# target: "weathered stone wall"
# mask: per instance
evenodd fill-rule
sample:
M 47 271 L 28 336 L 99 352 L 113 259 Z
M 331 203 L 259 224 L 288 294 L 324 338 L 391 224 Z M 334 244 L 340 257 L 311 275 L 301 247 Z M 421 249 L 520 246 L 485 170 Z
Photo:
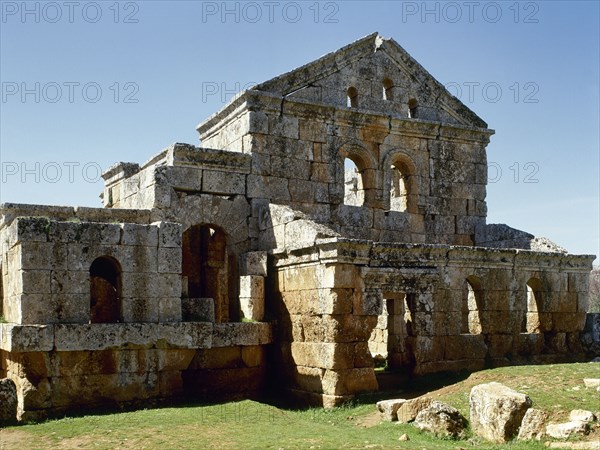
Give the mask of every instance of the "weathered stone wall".
M 5 321 L 18 324 L 85 323 L 90 322 L 90 268 L 94 260 L 101 257 L 112 257 L 120 266 L 121 287 L 119 316 L 121 322 L 168 322 L 181 320 L 181 229 L 179 224 L 163 222 L 151 224 L 82 222 L 77 219 L 70 221 L 59 221 L 41 217 L 18 218 L 0 230 L 6 272 L 3 283 L 4 297 L 3 305 Z
M 222 133 L 243 133 L 234 139 L 243 142 L 242 152 L 252 154 L 252 170 L 247 179 L 247 197 L 252 198 L 266 198 L 272 203 L 285 204 L 295 210 L 306 213 L 312 220 L 334 226 L 335 231 L 349 237 L 386 241 L 447 243 L 473 245 L 476 226 L 486 224 L 485 187 L 487 175 L 485 148 L 491 132 L 487 130 L 379 115 L 367 110 L 340 109 L 325 105 L 316 105 L 277 98 L 271 94 L 249 91 L 242 96 L 250 110 L 242 115 L 226 115 L 227 109 L 219 117 L 199 126 L 203 145 L 215 146 L 235 137 L 221 138 Z M 361 173 L 365 202 L 363 207 L 344 205 L 344 158 L 352 158 Z M 400 161 L 409 173 L 408 185 L 410 189 L 406 211 L 390 211 L 391 166 Z M 223 127 L 230 122 L 243 122 L 243 126 Z M 254 105 L 260 102 L 261 111 L 253 111 Z M 216 121 L 221 128 L 214 129 Z
M 371 330 L 375 324 L 376 318 L 357 317 L 356 310 L 359 301 L 357 288 L 360 283 L 356 267 L 349 264 L 301 264 L 297 266 L 283 267 L 277 272 L 277 277 L 272 279 L 270 311 L 278 316 L 277 337 L 277 368 L 284 379 L 279 381 L 287 391 L 305 402 L 330 406 L 340 404 L 360 392 L 376 390 L 377 385 L 372 368 L 373 362 L 369 352 L 367 341 Z
M 366 388 L 374 388 L 373 360 L 369 345 L 375 331 L 379 331 L 384 301 L 387 306 L 387 364 L 389 368 L 416 374 L 444 371 L 477 370 L 487 367 L 527 362 L 544 363 L 582 359 L 584 355 L 580 342 L 580 334 L 586 317 L 588 273 L 592 257 L 542 253 L 512 250 L 488 250 L 445 246 L 389 244 L 331 239 L 318 241 L 314 251 L 282 251 L 275 254 L 277 277 L 269 286 L 279 324 L 277 333 L 283 376 L 295 390 L 314 402 L 336 404 Z M 465 310 L 465 306 L 469 301 L 469 291 L 465 284 L 468 279 L 477 290 L 477 305 Z M 528 305 L 528 285 L 533 278 L 540 282 L 536 287 L 537 305 Z M 335 386 L 328 383 L 333 373 L 337 377 Z
M 12 379 L 17 386 L 20 419 L 35 418 L 100 407 L 178 398 L 218 399 L 256 396 L 264 387 L 266 376 L 265 345 L 272 341 L 270 325 L 265 323 L 225 323 L 231 316 L 217 314 L 222 306 L 228 307 L 229 295 L 250 301 L 254 310 L 264 309 L 264 292 L 259 289 L 266 274 L 266 254 L 258 252 L 242 253 L 247 237 L 241 230 L 236 253 L 231 274 L 252 280 L 240 286 L 236 278 L 223 294 L 228 298 L 200 299 L 212 306 L 201 322 L 191 322 L 199 317 L 189 317 L 183 322 L 181 305 L 185 290 L 182 281 L 182 224 L 163 221 L 151 222 L 151 215 L 140 209 L 139 219 L 143 223 L 117 222 L 123 219 L 136 220 L 135 213 L 118 209 L 106 210 L 58 208 L 46 217 L 47 209 L 24 205 L 9 205 L 4 208 L 0 237 L 2 256 L 2 314 L 7 323 L 0 324 L 0 375 Z M 110 323 L 94 323 L 94 265 L 98 260 L 115 261 L 117 281 L 102 288 L 119 290 L 111 299 L 120 303 Z M 214 214 L 213 220 L 228 226 L 245 220 L 245 214 L 219 207 L 209 213 L 205 208 L 180 214 L 183 224 L 204 221 L 199 215 Z M 236 238 L 235 228 L 228 238 Z M 232 213 L 229 223 L 223 218 Z
M 0 324 L 2 360 L 6 376 L 12 379 L 17 386 L 20 419 L 37 418 L 104 406 L 113 407 L 131 402 L 142 404 L 152 400 L 175 399 L 182 396 L 202 400 L 257 395 L 263 387 L 266 378 L 265 345 L 272 341 L 271 326 L 265 323 L 242 323 L 222 324 L 202 323 L 137 324 L 81 324 L 36 326 L 28 325 Z

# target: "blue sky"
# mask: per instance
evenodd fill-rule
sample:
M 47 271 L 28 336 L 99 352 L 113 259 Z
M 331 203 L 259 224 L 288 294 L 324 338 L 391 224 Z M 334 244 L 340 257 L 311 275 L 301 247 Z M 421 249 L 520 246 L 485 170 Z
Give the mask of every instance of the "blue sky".
M 143 162 L 172 142 L 199 143 L 195 125 L 222 107 L 234 90 L 269 79 L 375 31 L 396 40 L 434 76 L 497 131 L 489 146 L 488 223 L 504 223 L 551 239 L 574 253 L 600 254 L 599 69 L 599 2 L 553 1 L 529 2 L 358 2 L 203 2 L 199 1 L 85 2 L 1 2 L 0 28 L 0 78 L 2 89 L 0 108 L 0 202 L 100 205 L 98 196 L 103 186 L 98 172 L 118 161 Z

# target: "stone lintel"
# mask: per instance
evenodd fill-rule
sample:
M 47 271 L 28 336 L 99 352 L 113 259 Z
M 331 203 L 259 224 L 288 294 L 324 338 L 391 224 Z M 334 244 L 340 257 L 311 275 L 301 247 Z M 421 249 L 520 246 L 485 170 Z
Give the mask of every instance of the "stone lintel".
M 213 169 L 225 172 L 231 172 L 249 174 L 251 170 L 252 159 L 250 155 L 229 151 L 209 148 L 197 147 L 185 144 L 175 144 L 169 151 L 172 155 L 172 166 L 190 166 L 209 169 Z

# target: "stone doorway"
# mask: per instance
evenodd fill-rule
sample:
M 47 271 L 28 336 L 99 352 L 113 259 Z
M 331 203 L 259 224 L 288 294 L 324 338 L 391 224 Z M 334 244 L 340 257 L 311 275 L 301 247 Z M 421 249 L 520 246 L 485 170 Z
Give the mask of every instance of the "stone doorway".
M 190 226 L 182 235 L 182 273 L 185 285 L 184 296 L 191 299 L 212 299 L 214 303 L 214 317 L 216 322 L 225 322 L 236 319 L 239 314 L 236 300 L 238 295 L 238 279 L 237 260 L 235 254 L 229 247 L 227 236 L 223 229 L 215 225 L 208 224 Z
M 397 293 L 384 293 L 382 301 L 382 311 L 378 318 L 377 324 L 373 330 L 368 343 L 371 354 L 376 368 L 392 371 L 412 367 L 414 363 L 414 356 L 410 343 L 410 339 L 415 336 L 415 329 L 414 325 L 416 294 L 399 292 Z

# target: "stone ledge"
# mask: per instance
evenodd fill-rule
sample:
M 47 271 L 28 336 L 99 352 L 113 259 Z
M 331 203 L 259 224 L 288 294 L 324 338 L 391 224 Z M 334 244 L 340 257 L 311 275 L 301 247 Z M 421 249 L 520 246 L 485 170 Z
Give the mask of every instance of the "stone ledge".
M 181 322 L 179 323 L 136 323 L 32 325 L 0 324 L 0 349 L 9 352 L 72 351 L 94 351 L 112 349 L 162 348 L 203 349 L 218 347 L 263 345 L 273 343 L 272 325 L 268 323 L 232 323 L 214 324 L 207 322 Z
M 54 341 L 54 327 L 51 325 L 17 325 L 9 323 L 0 323 L 0 349 L 5 351 L 14 352 L 49 351 L 53 349 Z

